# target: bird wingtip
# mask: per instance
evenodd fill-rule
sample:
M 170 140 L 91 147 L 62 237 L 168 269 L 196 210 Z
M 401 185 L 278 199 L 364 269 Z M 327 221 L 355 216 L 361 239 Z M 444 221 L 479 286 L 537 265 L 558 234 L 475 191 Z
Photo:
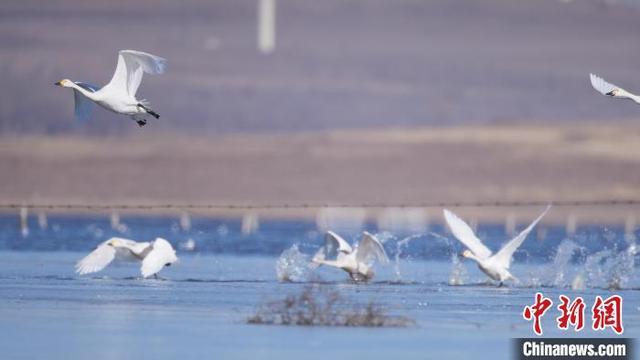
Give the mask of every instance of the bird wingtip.
M 453 219 L 457 218 L 457 215 L 451 211 L 445 208 L 444 210 L 443 208 L 443 214 L 446 220 Z
M 168 65 L 168 61 L 165 59 L 160 57 L 156 57 L 155 60 L 155 73 L 158 74 L 163 74 L 166 72 Z

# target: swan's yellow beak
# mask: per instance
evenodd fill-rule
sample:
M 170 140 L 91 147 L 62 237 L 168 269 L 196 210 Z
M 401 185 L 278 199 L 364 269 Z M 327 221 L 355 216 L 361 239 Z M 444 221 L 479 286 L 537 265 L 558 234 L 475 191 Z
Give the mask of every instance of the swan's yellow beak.
M 54 85 L 58 86 L 62 86 L 62 79 L 61 81 L 55 82 Z

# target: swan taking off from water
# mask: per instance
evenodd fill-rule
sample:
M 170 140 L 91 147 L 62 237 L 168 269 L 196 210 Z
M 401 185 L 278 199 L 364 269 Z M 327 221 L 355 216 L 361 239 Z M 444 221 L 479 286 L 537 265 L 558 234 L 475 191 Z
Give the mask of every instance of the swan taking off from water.
M 379 240 L 371 234 L 365 231 L 362 236 L 359 242 L 354 249 L 341 237 L 332 231 L 328 231 L 325 237 L 326 244 L 313 256 L 311 267 L 316 268 L 321 265 L 325 265 L 339 268 L 347 272 L 354 281 L 369 281 L 374 275 L 372 267 L 376 260 L 384 264 L 388 263 L 389 260 L 383 247 Z
M 54 84 L 63 87 L 68 87 L 74 89 L 75 115 L 79 120 L 86 120 L 90 115 L 94 102 L 106 109 L 119 114 L 128 115 L 140 126 L 144 126 L 149 115 L 158 119 L 159 115 L 151 109 L 149 103 L 145 100 L 137 100 L 136 93 L 142 80 L 143 73 L 156 74 L 164 73 L 167 61 L 163 58 L 140 51 L 130 50 L 120 50 L 118 58 L 117 66 L 111 81 L 102 88 L 83 82 L 74 82 L 66 78 Z
M 153 275 L 157 277 L 157 273 L 161 271 L 163 267 L 168 266 L 178 261 L 175 251 L 169 242 L 165 239 L 159 238 L 152 242 L 138 242 L 126 239 L 114 237 L 102 243 L 91 253 L 79 261 L 76 265 L 76 272 L 81 275 L 97 272 L 102 270 L 116 258 L 128 261 L 142 261 L 141 274 L 145 278 Z
M 613 97 L 623 99 L 628 99 L 640 104 L 640 97 L 625 90 L 615 85 L 609 83 L 594 74 L 590 74 L 590 78 L 593 88 L 602 94 Z
M 477 262 L 479 268 L 493 280 L 499 281 L 500 285 L 505 281 L 510 279 L 516 281 L 518 280 L 508 271 L 511 263 L 513 254 L 523 242 L 534 227 L 550 209 L 552 205 L 548 205 L 541 215 L 537 218 L 525 229 L 519 234 L 503 246 L 501 250 L 494 254 L 478 239 L 471 228 L 463 220 L 447 209 L 443 210 L 446 222 L 454 236 L 468 248 L 461 255 L 466 258 L 469 258 Z

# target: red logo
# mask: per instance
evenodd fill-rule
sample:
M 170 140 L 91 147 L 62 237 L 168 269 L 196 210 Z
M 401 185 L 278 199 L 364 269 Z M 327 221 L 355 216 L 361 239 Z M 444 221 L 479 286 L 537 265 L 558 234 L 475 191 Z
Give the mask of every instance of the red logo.
M 577 297 L 572 303 L 567 296 L 561 295 L 559 297 L 561 304 L 557 307 L 561 314 L 557 319 L 558 328 L 564 330 L 568 329 L 570 325 L 574 326 L 575 331 L 579 331 L 583 329 L 584 325 L 584 313 L 585 305 L 583 300 L 581 297 Z
M 533 326 L 534 332 L 538 335 L 542 335 L 542 329 L 540 321 L 541 318 L 552 305 L 553 303 L 550 298 L 546 298 L 540 293 L 536 293 L 535 302 L 532 306 L 525 306 L 523 314 L 524 319 L 529 321 L 533 319 Z
M 622 297 L 618 295 L 613 295 L 603 300 L 602 296 L 596 296 L 592 309 L 592 329 L 598 331 L 604 330 L 609 327 L 618 334 L 622 334 L 624 330 L 622 322 Z M 582 297 L 576 297 L 573 301 L 568 297 L 564 295 L 559 296 L 560 303 L 557 308 L 561 314 L 556 319 L 558 329 L 562 330 L 566 330 L 573 326 L 575 332 L 583 329 L 585 324 L 585 318 L 584 313 L 586 305 Z M 523 318 L 528 321 L 533 321 L 533 330 L 538 336 L 543 334 L 541 323 L 541 319 L 552 306 L 553 302 L 550 298 L 546 298 L 542 293 L 536 292 L 534 304 L 525 307 L 523 313 Z
M 622 315 L 622 298 L 618 295 L 614 295 L 604 300 L 600 296 L 596 296 L 594 304 L 592 308 L 593 330 L 603 330 L 608 327 L 612 328 L 617 334 L 623 334 Z

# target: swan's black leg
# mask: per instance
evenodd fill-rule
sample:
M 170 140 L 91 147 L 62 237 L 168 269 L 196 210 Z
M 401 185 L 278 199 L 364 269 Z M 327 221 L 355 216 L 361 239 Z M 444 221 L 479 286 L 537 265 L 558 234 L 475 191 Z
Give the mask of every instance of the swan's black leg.
M 143 119 L 139 120 L 136 120 L 136 122 L 138 125 L 138 126 L 142 127 L 146 125 L 147 121 Z
M 152 110 L 146 109 L 147 113 L 151 115 L 157 119 L 159 119 L 160 115 Z
M 161 116 L 157 113 L 141 104 L 138 104 L 137 106 L 143 109 L 143 110 L 157 119 Z
M 154 274 L 154 279 L 158 280 L 158 275 L 156 274 L 158 273 Z

